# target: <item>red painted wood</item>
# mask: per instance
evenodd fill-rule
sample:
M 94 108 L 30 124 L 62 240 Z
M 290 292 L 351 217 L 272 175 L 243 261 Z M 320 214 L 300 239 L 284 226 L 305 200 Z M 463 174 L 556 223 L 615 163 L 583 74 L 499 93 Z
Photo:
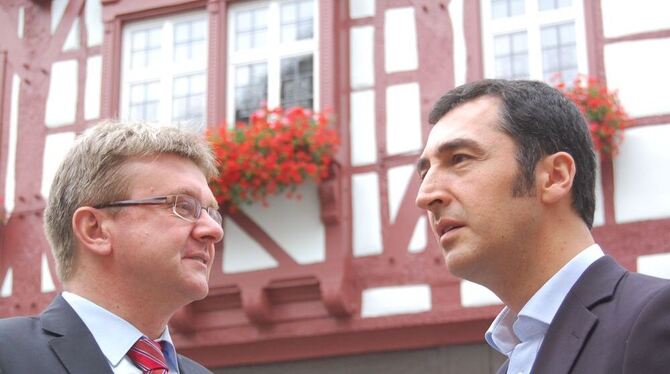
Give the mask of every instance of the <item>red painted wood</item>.
M 419 181 L 412 179 L 394 223 L 389 219 L 386 177 L 389 168 L 414 163 L 416 154 L 386 156 L 385 146 L 385 94 L 387 85 L 419 81 L 423 137 L 428 135 L 427 113 L 435 99 L 454 86 L 451 16 L 447 0 L 393 0 L 376 2 L 376 16 L 352 21 L 348 17 L 348 0 L 320 0 L 320 97 L 322 109 L 333 107 L 343 144 L 331 179 L 320 186 L 322 217 L 326 231 L 326 262 L 300 266 L 257 225 L 241 215 L 230 216 L 280 260 L 281 268 L 235 274 L 221 273 L 222 247 L 218 247 L 209 297 L 184 309 L 172 320 L 173 334 L 179 350 L 211 366 L 235 365 L 475 342 L 481 342 L 483 333 L 501 307 L 461 308 L 458 280 L 447 272 L 439 249 L 430 234 L 426 251 L 410 254 L 406 249 L 417 221 L 423 213 L 412 205 Z M 61 131 L 80 131 L 89 124 L 82 120 L 83 102 L 78 103 L 76 124 L 47 130 L 43 122 L 51 62 L 72 57 L 82 61 L 92 54 L 103 53 L 102 117 L 115 117 L 119 113 L 121 33 L 124 22 L 195 9 L 207 9 L 209 16 L 208 122 L 215 127 L 225 119 L 226 85 L 226 14 L 230 0 L 189 1 L 175 0 L 103 0 L 104 45 L 75 52 L 60 52 L 72 20 L 82 13 L 83 0 L 70 1 L 63 24 L 51 39 L 49 9 L 27 1 L 19 2 L 26 7 L 26 37 L 22 40 L 13 37 L 16 29 L 10 7 L 0 6 L 0 43 L 6 51 L 6 63 L 0 79 L 4 99 L 0 101 L 0 117 L 2 121 L 0 164 L 0 187 L 4 186 L 11 78 L 16 72 L 22 80 L 16 179 L 17 191 L 16 209 L 10 221 L 0 229 L 0 282 L 10 266 L 14 269 L 14 295 L 0 300 L 0 316 L 34 314 L 47 305 L 54 293 L 40 293 L 40 258 L 48 246 L 42 234 L 42 211 L 45 205 L 39 196 L 45 135 Z M 349 156 L 349 27 L 373 24 L 375 31 L 375 106 L 379 163 L 351 168 Z M 613 172 L 610 162 L 602 163 L 606 224 L 593 230 L 598 243 L 626 266 L 634 270 L 637 256 L 665 251 L 670 238 L 670 219 L 620 224 L 614 223 Z M 378 256 L 352 258 L 351 195 L 351 174 L 375 170 L 380 175 L 385 253 Z M 385 9 L 402 6 L 415 6 L 419 52 L 419 71 L 386 74 L 384 70 L 383 22 Z M 374 318 L 360 318 L 360 293 L 364 288 L 423 283 L 431 285 L 433 310 L 424 313 Z M 465 1 L 463 10 L 467 59 L 466 80 L 471 81 L 483 77 L 479 1 Z M 604 78 L 603 44 L 624 40 L 603 38 L 600 1 L 584 2 L 589 50 L 589 69 L 592 74 Z M 638 119 L 639 125 L 656 125 L 670 122 L 670 114 Z M 662 36 L 664 32 L 629 36 L 634 39 Z M 53 260 L 49 254 L 50 269 L 54 275 Z M 86 33 L 82 29 L 81 40 L 85 41 Z M 84 79 L 80 72 L 80 90 Z

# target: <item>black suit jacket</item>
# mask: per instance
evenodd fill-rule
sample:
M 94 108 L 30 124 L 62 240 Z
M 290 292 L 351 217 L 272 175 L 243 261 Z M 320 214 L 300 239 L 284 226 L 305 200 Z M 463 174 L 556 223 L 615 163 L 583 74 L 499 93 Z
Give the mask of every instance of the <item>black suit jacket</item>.
M 0 374 L 51 373 L 55 374 L 66 373 L 73 374 L 112 373 L 109 363 L 95 341 L 93 336 L 77 314 L 59 294 L 41 315 L 34 317 L 18 317 L 0 320 Z M 211 372 L 195 362 L 178 354 L 178 362 L 180 373 L 185 374 L 203 374 Z
M 618 374 L 657 374 L 670 373 L 670 281 L 647 276 L 625 270 L 609 256 L 604 256 L 592 264 L 584 273 L 570 291 L 561 305 L 548 330 L 532 369 L 533 374 Z M 505 373 L 508 367 L 506 362 L 497 373 Z

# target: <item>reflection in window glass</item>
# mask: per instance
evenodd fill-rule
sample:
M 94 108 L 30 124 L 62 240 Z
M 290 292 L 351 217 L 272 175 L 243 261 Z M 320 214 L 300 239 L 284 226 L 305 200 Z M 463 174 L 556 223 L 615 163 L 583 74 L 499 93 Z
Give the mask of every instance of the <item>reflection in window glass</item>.
M 574 23 L 568 23 L 566 24 L 543 27 L 541 30 L 541 36 L 543 63 L 543 71 L 544 79 L 548 81 L 559 79 L 565 82 L 569 82 L 573 80 L 577 74 L 578 69 L 577 64 L 576 45 Z
M 236 51 L 257 48 L 266 46 L 267 42 L 267 8 L 257 8 L 238 12 L 235 17 L 236 23 L 235 31 Z
M 549 10 L 558 9 L 571 6 L 572 4 L 572 0 L 539 0 L 539 9 L 542 11 Z
M 159 88 L 159 81 L 151 81 L 148 82 L 132 84 L 130 87 L 130 116 L 129 120 L 140 121 L 158 121 L 158 106 L 160 97 Z
M 313 0 L 303 0 L 301 1 L 294 1 L 281 4 L 281 40 L 284 42 L 289 41 L 304 40 L 313 39 L 313 19 L 314 17 Z
M 497 78 L 510 79 L 527 79 L 529 75 L 527 37 L 526 32 L 519 32 L 517 33 L 505 34 L 494 37 L 495 63 L 495 74 Z
M 133 32 L 131 38 L 131 48 L 130 52 L 131 56 L 131 68 L 143 68 L 157 65 L 160 58 L 161 40 L 161 31 L 159 26 L 151 29 L 140 30 Z
M 491 0 L 491 5 L 492 15 L 494 19 L 511 17 L 521 15 L 525 13 L 525 7 L 524 0 Z
M 250 115 L 262 106 L 267 99 L 267 65 L 264 63 L 256 63 L 258 64 L 241 65 L 236 67 L 235 74 L 235 121 L 240 122 L 247 123 Z
M 204 73 L 199 73 L 175 78 L 173 84 L 172 117 L 173 121 L 195 125 L 203 125 L 205 102 L 205 96 L 206 86 Z
M 174 29 L 174 62 L 182 62 L 192 60 L 203 60 L 206 55 L 206 20 L 195 20 L 193 21 L 183 22 L 175 24 Z
M 283 59 L 281 62 L 281 106 L 287 109 L 292 107 L 299 106 L 306 108 L 313 108 L 313 60 L 311 55 Z

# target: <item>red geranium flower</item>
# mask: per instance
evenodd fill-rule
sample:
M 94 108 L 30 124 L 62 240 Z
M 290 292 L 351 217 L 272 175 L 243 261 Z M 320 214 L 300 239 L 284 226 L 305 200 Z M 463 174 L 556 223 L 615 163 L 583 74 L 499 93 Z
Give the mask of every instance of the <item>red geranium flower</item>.
M 220 175 L 209 182 L 219 203 L 234 208 L 242 204 L 261 202 L 267 206 L 266 197 L 285 192 L 288 197 L 300 197 L 294 193 L 297 186 L 307 180 L 320 181 L 327 177 L 329 168 L 339 145 L 338 135 L 330 126 L 331 120 L 323 113 L 314 113 L 298 107 L 287 110 L 263 108 L 253 113 L 250 117 L 248 125 L 237 124 L 234 129 L 220 128 L 207 134 L 220 168 Z

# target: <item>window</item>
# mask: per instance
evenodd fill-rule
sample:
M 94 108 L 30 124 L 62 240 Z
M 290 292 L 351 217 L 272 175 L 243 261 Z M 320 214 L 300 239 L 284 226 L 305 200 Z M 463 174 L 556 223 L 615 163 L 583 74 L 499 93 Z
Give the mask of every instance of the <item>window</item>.
M 246 123 L 252 113 L 263 105 L 270 107 L 280 106 L 287 108 L 298 106 L 315 109 L 318 102 L 316 98 L 318 81 L 315 74 L 317 70 L 317 0 L 274 0 L 272 1 L 245 3 L 232 6 L 228 15 L 229 25 L 228 97 L 227 120 L 230 125 L 239 122 Z
M 202 131 L 205 126 L 207 50 L 207 16 L 205 12 L 195 12 L 163 18 L 130 23 L 123 28 L 122 82 L 120 116 L 126 120 L 170 123 Z
M 509 79 L 543 79 L 549 82 L 559 79 L 569 83 L 579 72 L 586 73 L 587 69 L 583 8 L 581 3 L 568 0 L 482 0 L 483 39 L 486 77 Z

